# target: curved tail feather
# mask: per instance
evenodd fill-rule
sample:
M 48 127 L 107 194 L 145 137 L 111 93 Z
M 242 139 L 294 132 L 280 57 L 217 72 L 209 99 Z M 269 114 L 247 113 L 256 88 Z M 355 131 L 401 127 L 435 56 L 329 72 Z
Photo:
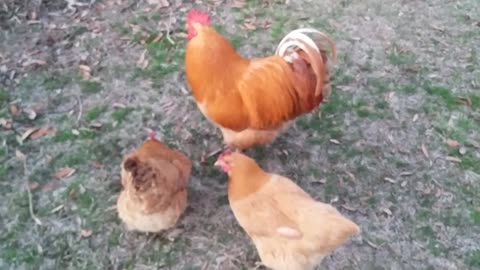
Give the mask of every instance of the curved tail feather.
M 332 62 L 336 62 L 336 49 L 334 41 L 326 34 L 317 30 L 310 28 L 302 28 L 291 31 L 283 38 L 277 47 L 275 54 L 281 57 L 286 61 L 290 63 L 300 57 L 299 50 L 306 56 L 304 60 L 309 63 L 317 79 L 316 81 L 315 96 L 319 96 L 321 94 L 323 99 L 327 98 L 330 94 L 330 77 L 327 62 L 328 58 L 327 57 L 326 48 L 329 47 Z M 312 34 L 313 38 L 310 37 L 306 34 Z

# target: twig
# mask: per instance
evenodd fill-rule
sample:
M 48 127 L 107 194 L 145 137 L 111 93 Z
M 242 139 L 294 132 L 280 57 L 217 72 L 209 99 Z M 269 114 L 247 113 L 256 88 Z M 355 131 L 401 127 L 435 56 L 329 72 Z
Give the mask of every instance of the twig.
M 33 207 L 32 196 L 28 181 L 26 159 L 24 159 L 23 162 L 24 172 L 25 178 L 25 182 L 28 198 L 29 208 L 29 212 L 31 217 L 35 222 L 37 225 L 42 226 L 42 222 L 40 220 L 34 213 Z
M 77 122 L 77 126 L 80 121 L 83 113 L 83 105 L 80 97 L 78 96 L 76 96 L 76 97 L 78 104 L 79 110 L 76 122 Z

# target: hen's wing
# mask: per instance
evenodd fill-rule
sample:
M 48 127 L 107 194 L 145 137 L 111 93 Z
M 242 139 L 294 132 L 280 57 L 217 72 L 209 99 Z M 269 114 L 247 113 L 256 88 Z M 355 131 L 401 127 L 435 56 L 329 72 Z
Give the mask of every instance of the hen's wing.
M 124 163 L 124 167 L 126 171 L 131 173 L 131 184 L 132 188 L 131 192 L 143 203 L 143 211 L 147 214 L 165 210 L 170 204 L 173 197 L 186 188 L 187 182 L 181 171 L 169 161 L 156 159 L 146 159 L 140 160 L 137 156 L 126 158 Z
M 254 194 L 247 198 L 239 201 L 233 202 L 232 207 L 237 220 L 247 233 L 252 237 L 273 237 L 278 236 L 293 239 L 299 239 L 303 236 L 297 224 L 291 219 L 279 208 L 277 203 L 274 198 L 260 194 Z

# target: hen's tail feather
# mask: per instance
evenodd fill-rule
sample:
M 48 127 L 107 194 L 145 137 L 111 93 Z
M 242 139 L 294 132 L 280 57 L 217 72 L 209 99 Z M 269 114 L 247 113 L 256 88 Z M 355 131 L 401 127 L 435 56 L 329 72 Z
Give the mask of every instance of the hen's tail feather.
M 296 50 L 301 49 L 306 54 L 308 59 L 304 59 L 311 65 L 313 71 L 318 79 L 315 89 L 315 96 L 322 94 L 322 99 L 327 98 L 330 94 L 330 77 L 327 62 L 326 48 L 327 46 L 330 50 L 332 62 L 336 62 L 336 49 L 335 44 L 331 38 L 326 34 L 317 30 L 309 28 L 302 28 L 290 32 L 284 37 L 277 47 L 276 54 L 283 58 L 288 62 L 291 62 L 299 57 L 298 53 L 296 53 Z M 305 34 L 316 34 L 314 40 Z

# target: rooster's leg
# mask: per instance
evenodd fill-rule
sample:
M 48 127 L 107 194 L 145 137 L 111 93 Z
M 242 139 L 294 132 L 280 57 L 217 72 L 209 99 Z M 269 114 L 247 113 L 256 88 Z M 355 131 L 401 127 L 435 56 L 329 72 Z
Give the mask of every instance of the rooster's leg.
M 235 148 L 237 147 L 226 145 L 224 145 L 224 146 L 213 151 L 205 155 L 202 155 L 201 160 L 202 163 L 205 163 L 208 158 L 215 156 L 224 152 L 234 152 L 239 149 Z

